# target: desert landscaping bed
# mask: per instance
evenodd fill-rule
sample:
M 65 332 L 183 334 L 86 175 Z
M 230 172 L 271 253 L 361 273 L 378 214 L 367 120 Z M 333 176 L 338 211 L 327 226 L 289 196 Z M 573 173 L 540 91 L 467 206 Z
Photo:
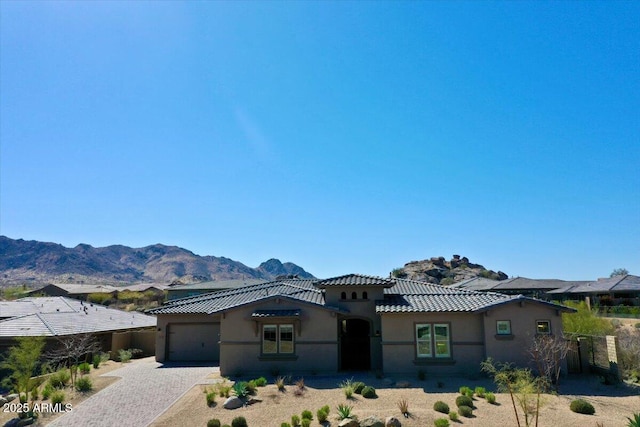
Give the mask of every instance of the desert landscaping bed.
M 214 406 L 207 406 L 205 395 L 206 390 L 216 390 L 214 385 L 197 385 L 152 423 L 151 427 L 170 427 L 178 425 L 206 426 L 209 419 L 215 418 L 228 425 L 237 416 L 245 417 L 249 427 L 280 427 L 283 422 L 291 423 L 291 415 L 300 415 L 303 410 L 312 411 L 314 418 L 311 425 L 320 425 L 316 417 L 316 411 L 327 404 L 331 409 L 326 426 L 338 426 L 337 405 L 344 404 L 352 406 L 354 414 L 360 419 L 373 415 L 377 416 L 383 420 L 390 416 L 398 418 L 404 427 L 433 426 L 435 419 L 449 417 L 434 410 L 433 406 L 436 401 L 444 401 L 453 410 L 457 409 L 455 403 L 459 387 L 464 385 L 474 388 L 481 385 L 491 391 L 495 389 L 490 379 L 470 380 L 462 378 L 445 378 L 434 380 L 398 381 L 392 384 L 390 378 L 385 381 L 367 375 L 354 379 L 375 386 L 377 398 L 367 399 L 357 394 L 348 400 L 338 385 L 346 376 L 331 377 L 306 377 L 304 393 L 296 392 L 296 385 L 288 385 L 285 391 L 280 391 L 272 382 L 264 387 L 258 387 L 254 396 L 259 402 L 232 410 L 222 408 L 224 398 L 217 395 Z M 625 385 L 607 386 L 600 384 L 597 377 L 572 377 L 566 380 L 559 395 L 545 394 L 539 421 L 539 427 L 601 426 L 608 427 L 627 426 L 629 417 L 640 410 L 640 389 Z M 509 394 L 496 394 L 497 402 L 494 406 L 481 397 L 474 397 L 474 409 L 472 418 L 459 417 L 459 422 L 451 422 L 451 426 L 517 426 Z M 594 405 L 596 411 L 594 415 L 585 415 L 572 412 L 569 408 L 570 402 L 577 398 L 582 398 Z M 396 404 L 401 400 L 407 400 L 409 407 L 409 418 L 404 418 Z M 521 415 L 521 426 L 525 425 Z M 238 381 L 248 381 L 241 377 Z

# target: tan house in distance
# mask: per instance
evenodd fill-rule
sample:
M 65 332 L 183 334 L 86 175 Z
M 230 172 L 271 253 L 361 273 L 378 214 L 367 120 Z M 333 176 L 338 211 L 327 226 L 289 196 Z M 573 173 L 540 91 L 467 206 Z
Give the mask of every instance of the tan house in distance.
M 323 280 L 285 279 L 171 301 L 163 306 L 149 311 L 157 316 L 156 360 L 161 361 L 219 361 L 222 375 L 270 373 L 333 373 L 343 370 L 378 370 L 388 373 L 407 373 L 452 374 L 478 371 L 480 362 L 487 358 L 524 365 L 529 363 L 528 348 L 535 334 L 561 334 L 561 313 L 573 310 L 563 306 L 521 296 L 458 289 L 416 281 L 351 274 Z

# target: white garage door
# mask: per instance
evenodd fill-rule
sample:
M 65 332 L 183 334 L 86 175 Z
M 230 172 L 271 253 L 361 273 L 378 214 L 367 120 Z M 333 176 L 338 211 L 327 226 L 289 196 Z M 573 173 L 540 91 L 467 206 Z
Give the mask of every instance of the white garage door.
M 169 324 L 169 352 L 168 359 L 172 361 L 219 361 L 220 354 L 219 341 L 220 323 L 194 323 L 192 324 Z

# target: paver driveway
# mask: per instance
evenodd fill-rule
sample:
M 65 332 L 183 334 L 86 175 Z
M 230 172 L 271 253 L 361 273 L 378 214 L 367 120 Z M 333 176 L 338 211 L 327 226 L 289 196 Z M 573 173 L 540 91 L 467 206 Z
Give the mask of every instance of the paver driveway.
M 205 378 L 211 373 L 218 369 L 213 366 L 180 366 L 162 365 L 150 358 L 136 361 L 124 367 L 105 374 L 105 376 L 117 376 L 123 378 L 74 407 L 72 411 L 47 424 L 51 427 L 111 427 L 115 426 L 124 427 L 143 427 L 148 425 L 194 385 L 198 383 L 211 383 Z

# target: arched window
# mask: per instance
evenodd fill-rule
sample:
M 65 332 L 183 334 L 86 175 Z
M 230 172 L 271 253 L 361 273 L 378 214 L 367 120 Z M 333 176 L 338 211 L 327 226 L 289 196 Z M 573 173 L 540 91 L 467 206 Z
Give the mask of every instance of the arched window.
M 356 292 L 352 292 L 351 298 L 355 300 L 356 298 L 357 300 L 357 294 Z
M 362 298 L 364 299 L 368 299 L 368 295 L 366 291 L 362 293 Z
M 341 299 L 344 299 L 342 300 L 346 299 L 346 292 L 342 292 L 341 295 Z

